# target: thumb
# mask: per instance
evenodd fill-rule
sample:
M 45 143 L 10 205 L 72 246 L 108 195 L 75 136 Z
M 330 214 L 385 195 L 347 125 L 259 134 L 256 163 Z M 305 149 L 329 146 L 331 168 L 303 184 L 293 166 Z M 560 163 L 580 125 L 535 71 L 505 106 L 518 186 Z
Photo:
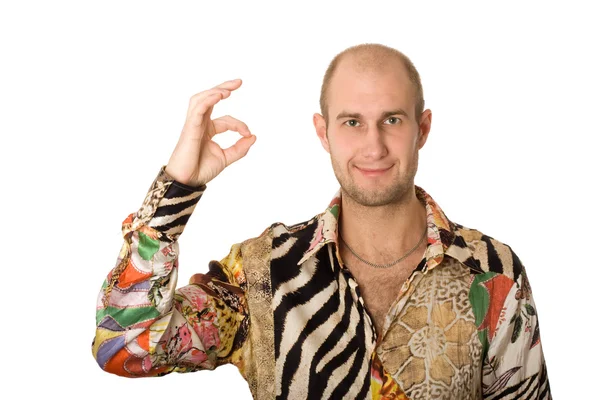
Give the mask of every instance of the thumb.
M 246 155 L 250 147 L 255 143 L 256 139 L 255 134 L 250 136 L 240 138 L 234 145 L 233 145 L 224 150 L 224 153 L 228 166 L 242 158 Z

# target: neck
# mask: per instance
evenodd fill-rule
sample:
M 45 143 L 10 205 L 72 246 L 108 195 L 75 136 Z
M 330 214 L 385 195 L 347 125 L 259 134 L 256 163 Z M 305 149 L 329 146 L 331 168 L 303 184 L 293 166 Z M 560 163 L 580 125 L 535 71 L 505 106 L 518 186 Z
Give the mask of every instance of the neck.
M 389 263 L 410 251 L 420 240 L 426 228 L 426 209 L 416 196 L 414 186 L 398 201 L 388 205 L 373 207 L 361 205 L 347 195 L 342 194 L 341 211 L 339 218 L 339 232 L 347 244 L 362 257 L 371 262 L 378 263 Z M 426 248 L 426 241 L 421 242 L 421 248 Z M 423 253 L 418 248 L 415 252 Z

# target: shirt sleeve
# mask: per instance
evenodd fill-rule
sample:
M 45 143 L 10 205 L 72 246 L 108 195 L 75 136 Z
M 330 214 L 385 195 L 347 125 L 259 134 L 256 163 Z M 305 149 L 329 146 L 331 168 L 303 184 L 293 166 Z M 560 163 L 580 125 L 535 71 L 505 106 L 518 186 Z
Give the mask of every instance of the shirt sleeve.
M 504 290 L 502 284 L 492 285 L 490 304 L 496 301 L 498 297 L 506 297 L 498 302 L 503 307 L 498 311 L 499 319 L 483 363 L 483 399 L 551 399 L 550 387 L 540 337 L 540 327 L 537 313 L 531 289 L 525 269 L 521 264 L 521 270 L 518 277 Z
M 92 346 L 92 353 L 100 367 L 108 372 L 127 377 L 159 376 L 174 372 L 187 372 L 213 368 L 226 363 L 239 364 L 247 335 L 249 320 L 240 244 L 233 245 L 228 255 L 220 261 L 210 261 L 208 273 L 194 275 L 187 285 L 177 289 L 178 253 L 178 239 L 207 186 L 193 187 L 179 183 L 167 174 L 164 165 L 152 184 L 140 209 L 126 218 L 121 225 L 124 241 L 115 266 L 108 274 L 98 295 L 96 318 L 96 331 Z

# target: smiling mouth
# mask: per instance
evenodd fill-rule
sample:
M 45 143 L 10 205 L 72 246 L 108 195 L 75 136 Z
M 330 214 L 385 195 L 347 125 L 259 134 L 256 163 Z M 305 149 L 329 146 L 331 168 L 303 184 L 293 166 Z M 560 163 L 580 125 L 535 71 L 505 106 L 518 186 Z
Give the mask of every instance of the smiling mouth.
M 391 166 L 386 168 L 373 169 L 356 167 L 358 169 L 363 172 L 370 173 L 377 173 L 386 171 L 391 168 Z
M 391 165 L 390 167 L 381 169 L 365 169 L 357 167 L 356 167 L 359 172 L 365 177 L 371 178 L 373 177 L 377 177 L 385 175 L 392 167 Z

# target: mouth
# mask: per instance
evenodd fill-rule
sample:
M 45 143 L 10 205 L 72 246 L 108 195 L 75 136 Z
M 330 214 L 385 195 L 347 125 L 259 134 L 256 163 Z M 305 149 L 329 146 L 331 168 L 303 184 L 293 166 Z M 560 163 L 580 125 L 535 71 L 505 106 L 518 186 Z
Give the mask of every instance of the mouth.
M 379 176 L 384 174 L 392 168 L 391 165 L 390 167 L 384 168 L 362 168 L 356 167 L 363 175 L 371 177 L 375 176 Z

